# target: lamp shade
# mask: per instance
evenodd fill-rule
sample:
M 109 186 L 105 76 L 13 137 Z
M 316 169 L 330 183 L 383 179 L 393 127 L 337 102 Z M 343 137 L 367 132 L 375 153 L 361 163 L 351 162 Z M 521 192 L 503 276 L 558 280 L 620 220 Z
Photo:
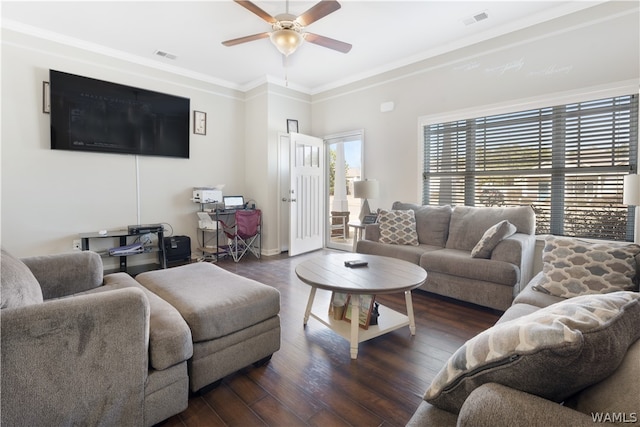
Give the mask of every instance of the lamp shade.
M 270 36 L 271 41 L 276 47 L 283 55 L 287 56 L 294 52 L 300 45 L 302 43 L 303 39 L 302 35 L 298 32 L 293 30 L 287 29 L 280 29 L 272 32 Z
M 374 199 L 379 197 L 379 184 L 377 180 L 366 180 L 362 181 L 354 181 L 354 197 L 362 199 Z
M 636 206 L 640 205 L 640 175 L 636 174 L 632 174 L 624 176 L 623 204 L 632 205 Z

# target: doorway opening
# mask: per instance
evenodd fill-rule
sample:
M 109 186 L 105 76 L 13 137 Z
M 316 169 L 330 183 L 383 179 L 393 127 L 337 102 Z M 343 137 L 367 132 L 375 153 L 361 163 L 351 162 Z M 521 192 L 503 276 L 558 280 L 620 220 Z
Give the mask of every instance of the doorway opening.
M 349 223 L 357 223 L 361 207 L 361 200 L 354 197 L 353 181 L 360 181 L 363 175 L 362 161 L 363 157 L 363 131 L 359 130 L 330 136 L 325 139 L 326 155 L 327 196 L 326 229 L 326 247 L 351 252 L 354 246 L 355 230 Z

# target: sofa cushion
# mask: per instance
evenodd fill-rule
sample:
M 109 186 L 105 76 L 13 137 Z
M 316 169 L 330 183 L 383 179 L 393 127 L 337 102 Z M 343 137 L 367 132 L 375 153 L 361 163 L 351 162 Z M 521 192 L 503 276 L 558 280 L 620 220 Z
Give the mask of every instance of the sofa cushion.
M 566 406 L 587 414 L 597 413 L 602 414 L 625 414 L 627 421 L 633 413 L 637 414 L 639 408 L 640 380 L 640 340 L 630 346 L 622 362 L 612 375 L 589 387 L 564 402 Z
M 422 205 L 424 206 L 408 203 L 404 203 L 396 201 L 392 206 L 392 210 L 412 210 L 415 212 L 416 228 L 419 243 L 427 245 L 444 247 L 447 239 L 452 208 L 448 205 L 440 206 Z
M 412 246 L 408 245 L 395 245 L 383 244 L 378 242 L 367 240 L 359 240 L 356 245 L 356 252 L 359 253 L 384 256 L 400 259 L 419 265 L 421 256 L 426 252 L 443 249 L 441 247 L 425 245 Z
M 507 220 L 516 227 L 516 233 L 533 234 L 535 231 L 535 215 L 531 206 L 505 207 L 483 207 L 455 206 L 452 211 L 448 237 L 445 248 L 471 251 L 481 238 L 487 229 L 502 220 Z
M 445 366 L 438 374 L 425 394 L 425 400 L 438 407 L 457 413 L 471 391 L 485 383 L 494 382 L 559 402 L 590 385 L 602 380 L 608 376 L 619 366 L 629 347 L 640 335 L 640 294 L 622 291 L 614 293 L 582 296 L 566 300 L 513 320 L 498 324 L 471 339 L 453 354 Z
M 381 210 L 378 216 L 378 221 L 380 225 L 380 243 L 417 246 L 419 244 L 416 229 L 416 223 L 415 212 L 412 210 Z
M 599 243 L 592 243 L 570 238 L 548 236 L 545 241 L 542 258 L 543 262 L 543 278 L 535 285 L 534 290 L 560 297 L 567 298 L 588 294 L 606 293 L 624 290 L 637 290 L 635 256 L 640 252 L 640 248 L 637 244 Z
M 493 250 L 502 240 L 516 233 L 516 227 L 507 220 L 503 220 L 498 223 L 490 227 L 483 235 L 479 242 L 474 247 L 471 252 L 471 256 L 474 258 L 482 258 L 489 259 Z
M 280 313 L 280 292 L 272 287 L 227 271 L 209 263 L 194 263 L 168 269 L 144 272 L 135 277 L 138 282 L 176 308 L 191 329 L 192 338 L 194 343 L 205 341 L 222 337 L 260 323 Z
M 513 301 L 513 304 L 527 304 L 535 306 L 539 308 L 543 308 L 566 299 L 559 297 L 537 291 L 533 288 L 543 279 L 543 272 L 539 271 L 529 282 L 522 291 L 517 294 Z
M 1 301 L 0 308 L 13 308 L 36 304 L 43 302 L 43 296 L 41 288 L 34 275 L 24 263 L 3 249 L 1 250 L 0 273 L 0 289 Z
M 471 257 L 469 251 L 464 251 L 452 249 L 440 249 L 440 250 L 425 252 L 420 258 L 420 266 L 430 273 L 440 273 L 468 279 L 469 282 L 478 281 L 482 281 L 509 286 L 513 286 L 519 282 L 520 278 L 520 272 L 517 266 L 506 262 L 493 260 L 477 259 Z

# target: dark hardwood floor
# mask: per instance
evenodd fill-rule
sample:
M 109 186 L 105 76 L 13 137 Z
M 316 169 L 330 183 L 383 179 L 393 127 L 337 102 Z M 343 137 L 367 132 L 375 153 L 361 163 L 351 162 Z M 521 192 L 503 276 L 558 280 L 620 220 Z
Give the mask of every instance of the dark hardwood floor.
M 435 296 L 422 291 L 413 291 L 413 300 L 417 329 L 416 335 L 412 337 L 407 327 L 360 344 L 357 360 L 350 360 L 348 342 L 315 320 L 310 318 L 307 327 L 303 328 L 303 315 L 310 288 L 297 279 L 294 270 L 298 263 L 320 252 L 289 258 L 286 254 L 258 260 L 249 255 L 236 264 L 231 260 L 220 260 L 217 265 L 225 269 L 275 287 L 281 292 L 281 348 L 266 365 L 258 368 L 248 367 L 223 379 L 219 386 L 203 394 L 190 397 L 188 409 L 160 424 L 164 427 L 181 426 L 403 426 L 411 417 L 432 379 L 452 353 L 469 338 L 493 325 L 501 313 Z M 379 296 L 380 303 L 406 313 L 403 294 Z

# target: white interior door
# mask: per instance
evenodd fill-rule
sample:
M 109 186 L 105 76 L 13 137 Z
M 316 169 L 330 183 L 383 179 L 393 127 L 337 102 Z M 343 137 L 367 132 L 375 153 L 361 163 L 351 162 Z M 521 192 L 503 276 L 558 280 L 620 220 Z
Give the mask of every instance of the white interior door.
M 290 210 L 290 144 L 291 146 L 289 134 L 279 134 L 279 150 L 278 165 L 279 181 L 278 185 L 279 199 L 278 211 L 279 221 L 279 244 L 280 252 L 289 252 Z
M 292 256 L 318 249 L 323 248 L 325 183 L 324 176 L 324 167 L 325 155 L 323 145 L 323 141 L 319 138 L 296 133 L 290 133 L 290 192 L 289 196 L 290 206 L 289 255 Z

